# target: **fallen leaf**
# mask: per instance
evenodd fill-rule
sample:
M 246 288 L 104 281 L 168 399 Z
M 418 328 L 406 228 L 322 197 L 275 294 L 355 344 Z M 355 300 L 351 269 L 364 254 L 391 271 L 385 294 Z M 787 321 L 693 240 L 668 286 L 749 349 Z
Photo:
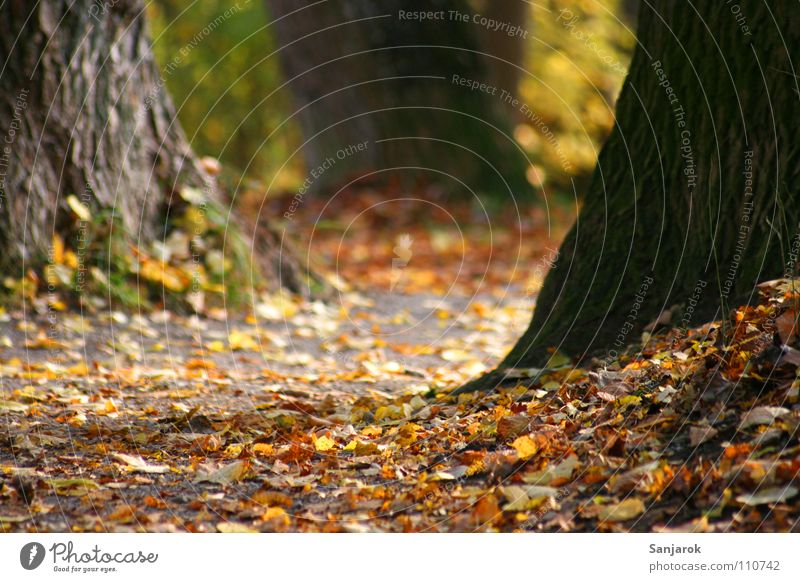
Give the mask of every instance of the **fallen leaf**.
M 530 432 L 530 429 L 532 421 L 531 417 L 523 415 L 509 415 L 501 418 L 497 424 L 497 434 L 500 438 L 505 439 L 516 437 L 522 434 Z
M 66 198 L 67 203 L 70 208 L 80 220 L 85 221 L 91 221 L 91 213 L 87 205 L 82 202 L 74 195 L 68 195 Z
M 452 362 L 461 362 L 466 361 L 471 359 L 472 357 L 469 353 L 463 350 L 459 349 L 446 349 L 441 352 L 441 356 L 445 361 Z
M 113 456 L 118 460 L 124 463 L 131 471 L 153 474 L 161 474 L 169 472 L 170 468 L 165 465 L 153 465 L 149 464 L 140 457 L 119 453 L 114 453 Z
M 72 479 L 51 479 L 46 482 L 51 486 L 57 495 L 72 496 L 85 496 L 91 491 L 100 490 L 100 485 L 89 479 L 76 478 Z
M 603 506 L 598 513 L 598 516 L 601 521 L 625 521 L 634 518 L 644 512 L 645 506 L 643 502 L 637 498 L 630 498 L 616 504 Z
M 5 523 L 20 523 L 32 519 L 32 515 L 4 515 L 0 514 L 0 524 Z
M 521 460 L 527 459 L 535 455 L 539 451 L 539 447 L 534 439 L 526 435 L 518 438 L 512 443 L 512 447 L 516 450 L 518 455 Z
M 248 467 L 246 461 L 238 460 L 209 473 L 201 473 L 194 479 L 194 483 L 208 482 L 223 485 L 229 485 L 242 479 L 246 473 Z
M 221 533 L 259 533 L 258 531 L 246 525 L 241 523 L 229 522 L 222 522 L 217 525 L 217 530 Z
M 527 474 L 523 478 L 523 482 L 538 485 L 547 485 L 557 481 L 564 482 L 572 477 L 574 471 L 580 463 L 576 455 L 570 455 L 560 463 L 553 465 L 548 465 L 545 469 Z
M 602 399 L 611 402 L 612 402 L 629 394 L 636 388 L 634 386 L 623 382 L 611 382 L 598 389 L 597 396 Z
M 549 498 L 555 498 L 559 493 L 557 489 L 549 486 L 543 486 L 534 485 L 522 487 L 529 499 L 534 501 Z
M 4 410 L 12 412 L 25 412 L 28 410 L 28 406 L 22 403 L 14 402 L 15 401 L 0 400 L 0 411 Z
M 257 443 L 253 445 L 253 452 L 258 455 L 269 456 L 275 454 L 274 445 L 270 443 Z
M 328 436 L 322 436 L 314 439 L 314 444 L 316 452 L 326 452 L 332 449 L 336 446 L 336 442 Z
M 258 351 L 259 345 L 257 341 L 253 337 L 246 333 L 237 330 L 231 333 L 228 338 L 230 349 L 234 351 Z
M 790 485 L 785 487 L 775 487 L 764 489 L 756 493 L 739 495 L 736 499 L 737 502 L 750 506 L 755 506 L 764 504 L 784 502 L 798 494 L 799 489 Z
M 690 446 L 695 447 L 707 441 L 715 436 L 719 432 L 711 426 L 693 426 L 689 428 Z
M 785 408 L 779 407 L 761 406 L 753 409 L 747 412 L 739 425 L 739 429 L 743 429 L 755 425 L 767 425 L 771 424 L 775 421 L 791 415 L 791 412 Z
M 505 486 L 501 488 L 501 492 L 508 503 L 502 507 L 502 511 L 524 511 L 527 507 L 530 500 L 524 488 L 517 486 Z
M 797 335 L 798 321 L 798 314 L 793 310 L 789 310 L 785 312 L 775 320 L 775 326 L 783 343 L 788 344 L 793 337 Z

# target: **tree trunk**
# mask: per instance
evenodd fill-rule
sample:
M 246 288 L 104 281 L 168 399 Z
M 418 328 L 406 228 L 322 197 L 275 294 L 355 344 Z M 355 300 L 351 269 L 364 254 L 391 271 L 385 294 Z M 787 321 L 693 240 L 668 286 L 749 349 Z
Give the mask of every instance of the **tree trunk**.
M 383 181 L 388 178 L 438 183 L 451 191 L 470 197 L 467 187 L 495 194 L 498 198 L 523 195 L 531 190 L 525 178 L 527 160 L 511 138 L 510 123 L 514 109 L 502 101 L 501 90 L 514 94 L 516 87 L 498 87 L 486 70 L 478 40 L 482 28 L 464 0 L 388 0 L 383 2 L 334 0 L 319 3 L 308 0 L 269 0 L 286 80 L 294 98 L 304 139 L 303 153 L 310 175 L 305 189 L 320 190 L 339 186 L 348 180 L 376 172 L 369 181 Z M 366 146 L 352 155 L 339 152 L 359 142 Z M 435 17 L 421 20 L 408 15 L 420 10 Z M 475 90 L 459 83 L 478 82 Z
M 529 35 L 531 30 L 532 22 L 528 3 L 524 0 L 506 0 L 499 2 L 494 0 L 477 4 L 477 11 L 482 15 L 495 22 L 504 23 L 509 23 L 528 33 L 523 35 L 509 34 L 507 29 L 488 27 L 481 27 L 479 39 L 482 52 L 489 53 L 484 58 L 484 66 L 490 73 L 494 84 L 515 94 L 520 78 L 520 74 L 524 67 L 525 48 L 530 40 Z
M 77 235 L 67 199 L 73 195 L 96 216 L 108 211 L 125 239 L 139 246 L 165 236 L 170 206 L 180 202 L 175 192 L 186 185 L 203 189 L 211 204 L 219 203 L 219 191 L 212 177 L 203 172 L 187 142 L 151 50 L 142 0 L 121 0 L 112 2 L 51 0 L 33 3 L 14 0 L 0 5 L 0 55 L 5 66 L 0 76 L 3 100 L 0 110 L 0 131 L 4 131 L 0 165 L 0 265 L 8 275 L 21 275 L 27 268 L 47 262 L 55 232 L 66 240 Z M 244 217 L 234 216 L 236 236 L 254 232 L 253 240 L 244 242 L 255 252 L 254 260 L 269 286 L 277 287 L 280 283 L 294 291 L 307 292 L 309 280 L 297 259 L 282 251 L 268 225 L 247 223 Z M 312 280 L 319 286 L 320 280 L 312 274 Z
M 4 102 L 0 112 L 0 125 L 6 132 L 2 205 L 0 209 L 0 245 L 4 266 L 19 266 L 21 259 L 37 261 L 47 254 L 54 233 L 68 228 L 66 197 L 74 195 L 89 208 L 111 210 L 132 239 L 153 237 L 164 226 L 165 194 L 181 184 L 203 185 L 200 172 L 182 131 L 152 55 L 143 13 L 144 3 L 138 0 L 101 3 L 92 0 L 31 2 L 13 0 L 0 7 L 0 40 L 5 67 L 0 78 Z
M 753 300 L 757 282 L 794 273 L 800 239 L 799 171 L 796 123 L 800 116 L 800 102 L 795 64 L 800 58 L 800 13 L 790 1 L 733 4 L 708 2 L 685 3 L 662 0 L 641 4 L 637 50 L 617 106 L 617 125 L 603 148 L 584 204 L 540 293 L 531 325 L 497 370 L 463 389 L 492 388 L 502 381 L 508 368 L 544 367 L 554 349 L 579 361 L 591 354 L 610 365 L 628 344 L 637 342 L 646 325 L 671 313 L 672 322 L 686 328 L 723 315 L 733 306 Z

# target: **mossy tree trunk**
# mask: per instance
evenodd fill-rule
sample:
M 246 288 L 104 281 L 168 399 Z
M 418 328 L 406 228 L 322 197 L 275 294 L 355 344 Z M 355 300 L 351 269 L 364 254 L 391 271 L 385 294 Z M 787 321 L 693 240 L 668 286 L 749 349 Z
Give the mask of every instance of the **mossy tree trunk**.
M 131 239 L 154 237 L 163 227 L 168 192 L 183 184 L 203 185 L 202 175 L 175 116 L 175 112 L 153 58 L 143 12 L 145 3 L 139 0 L 101 3 L 90 0 L 29 2 L 13 0 L 0 6 L 0 55 L 5 66 L 0 77 L 3 103 L 0 112 L 0 127 L 6 133 L 2 203 L 0 207 L 0 245 L 4 265 L 20 266 L 23 258 L 34 262 L 46 255 L 55 233 L 62 233 L 71 223 L 66 198 L 72 194 L 91 209 L 112 210 Z
M 499 87 L 497 79 L 516 79 L 515 75 L 492 76 L 485 65 L 491 61 L 506 73 L 514 67 L 499 61 L 508 51 L 495 58 L 479 44 L 486 27 L 471 20 L 477 15 L 464 0 L 391 0 L 380 2 L 361 0 L 330 0 L 320 3 L 309 0 L 268 0 L 280 49 L 279 54 L 304 137 L 303 155 L 310 172 L 332 158 L 335 162 L 308 182 L 309 190 L 326 190 L 373 172 L 400 167 L 405 169 L 371 176 L 372 183 L 394 177 L 406 181 L 434 182 L 463 196 L 471 196 L 465 186 L 500 197 L 525 196 L 530 190 L 525 177 L 527 161 L 510 136 L 513 108 L 502 100 L 503 89 L 516 97 L 516 87 Z M 341 161 L 336 153 L 350 145 L 365 142 L 367 148 Z M 434 17 L 420 19 L 409 15 L 421 11 Z M 474 90 L 459 83 L 476 82 Z M 517 37 L 528 32 L 520 27 Z
M 641 4 L 637 49 L 617 106 L 617 124 L 602 151 L 577 221 L 563 243 L 556 264 L 547 277 L 537 301 L 531 325 L 497 370 L 464 388 L 491 388 L 503 380 L 508 368 L 544 367 L 554 349 L 579 361 L 592 354 L 611 364 L 628 344 L 636 343 L 647 325 L 670 314 L 673 323 L 689 327 L 727 314 L 729 308 L 753 299 L 757 282 L 794 273 L 800 236 L 799 166 L 797 124 L 800 114 L 797 65 L 800 61 L 800 13 L 790 1 L 740 3 L 735 12 L 726 3 L 657 1 Z

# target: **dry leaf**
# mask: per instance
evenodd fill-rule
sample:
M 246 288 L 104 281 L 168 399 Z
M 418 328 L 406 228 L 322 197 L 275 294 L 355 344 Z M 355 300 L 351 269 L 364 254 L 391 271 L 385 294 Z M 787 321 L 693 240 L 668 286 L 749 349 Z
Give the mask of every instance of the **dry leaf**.
M 739 430 L 756 425 L 770 425 L 775 421 L 790 416 L 791 412 L 787 408 L 777 407 L 763 406 L 752 409 L 746 413 L 739 426 Z
M 752 506 L 774 503 L 782 503 L 797 495 L 799 491 L 797 487 L 790 486 L 784 487 L 775 487 L 764 489 L 754 493 L 750 493 L 739 495 L 736 499 L 736 501 L 745 505 Z
M 639 498 L 629 498 L 617 504 L 603 506 L 598 513 L 599 519 L 603 521 L 625 521 L 636 517 L 645 511 L 645 505 Z
M 229 485 L 242 479 L 247 472 L 248 466 L 246 461 L 238 460 L 210 473 L 204 473 L 197 476 L 194 481 L 196 483 L 206 482 L 215 483 L 222 485 Z
M 695 447 L 713 438 L 719 432 L 711 426 L 692 426 L 689 431 L 690 441 L 690 446 Z
M 119 453 L 114 453 L 113 456 L 124 463 L 131 471 L 153 474 L 161 474 L 169 472 L 170 468 L 165 465 L 150 465 L 140 457 Z
M 332 449 L 336 446 L 336 442 L 328 436 L 322 436 L 314 439 L 314 444 L 316 452 L 326 452 Z
M 512 443 L 512 447 L 516 450 L 518 455 L 521 460 L 527 459 L 535 455 L 539 451 L 539 447 L 535 440 L 526 435 L 518 438 Z

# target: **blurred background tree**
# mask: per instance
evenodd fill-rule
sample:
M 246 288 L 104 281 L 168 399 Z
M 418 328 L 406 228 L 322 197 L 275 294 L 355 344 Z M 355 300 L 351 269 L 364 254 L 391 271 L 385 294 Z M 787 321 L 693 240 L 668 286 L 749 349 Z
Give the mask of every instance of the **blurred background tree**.
M 470 21 L 474 13 L 466 0 L 329 0 L 321 3 L 314 0 L 267 0 L 266 5 L 274 18 L 281 65 L 294 98 L 295 109 L 304 137 L 302 152 L 308 167 L 325 169 L 312 174 L 307 190 L 325 195 L 352 181 L 358 187 L 398 187 L 410 192 L 419 191 L 424 198 L 441 195 L 467 201 L 477 198 L 499 204 L 510 196 L 520 200 L 531 199 L 531 187 L 525 175 L 529 163 L 512 136 L 510 109 L 504 103 L 501 90 L 514 92 L 515 86 L 497 86 L 495 71 L 513 70 L 515 66 L 492 57 L 494 51 L 505 52 L 506 43 L 495 47 L 494 34 L 485 45 L 480 32 L 486 28 Z M 528 34 L 524 17 L 521 23 L 502 21 L 514 31 L 502 33 L 513 41 Z M 364 144 L 358 155 L 336 155 L 354 144 Z M 502 14 L 503 19 L 524 15 Z
M 281 125 L 294 109 L 290 94 L 285 87 L 276 53 L 275 32 L 263 1 L 240 1 L 236 4 L 214 0 L 188 4 L 174 0 L 158 0 L 150 5 L 155 51 L 184 126 L 196 151 L 219 158 L 228 170 L 268 184 L 274 180 L 272 192 L 294 193 L 301 185 L 307 172 L 300 157 L 295 155 L 279 175 L 278 170 L 302 142 L 296 119 Z M 521 46 L 500 46 L 501 37 L 480 32 L 484 45 L 496 42 L 498 52 L 513 54 L 521 48 L 524 71 L 518 74 L 517 96 L 528 109 L 508 111 L 515 139 L 529 154 L 535 166 L 528 171 L 528 181 L 538 190 L 545 189 L 549 197 L 573 199 L 573 179 L 578 193 L 583 190 L 596 161 L 598 150 L 613 125 L 613 106 L 624 79 L 635 40 L 635 3 L 625 0 L 540 0 L 526 15 L 531 33 Z M 490 17 L 503 12 L 490 0 L 471 0 L 470 9 Z M 264 190 L 253 188 L 250 197 Z

